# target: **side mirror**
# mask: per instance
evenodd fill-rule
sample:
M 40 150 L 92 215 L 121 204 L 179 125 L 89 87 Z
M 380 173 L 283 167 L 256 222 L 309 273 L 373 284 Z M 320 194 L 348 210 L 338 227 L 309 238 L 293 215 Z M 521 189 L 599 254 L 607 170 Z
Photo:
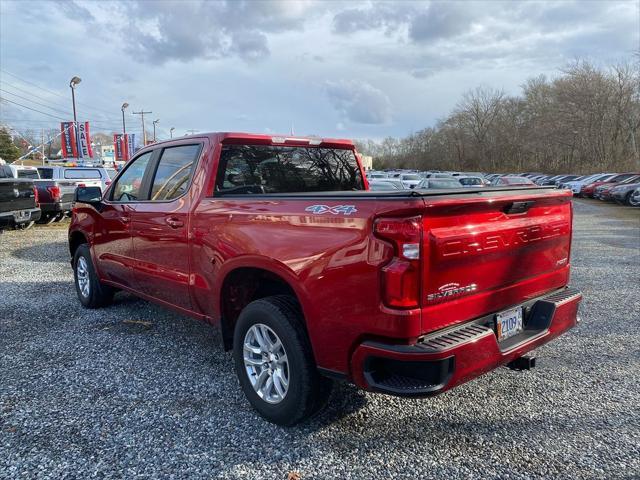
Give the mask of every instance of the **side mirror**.
M 74 201 L 81 203 L 95 204 L 100 203 L 102 199 L 102 192 L 100 187 L 80 187 L 80 186 L 76 188 L 74 196 Z

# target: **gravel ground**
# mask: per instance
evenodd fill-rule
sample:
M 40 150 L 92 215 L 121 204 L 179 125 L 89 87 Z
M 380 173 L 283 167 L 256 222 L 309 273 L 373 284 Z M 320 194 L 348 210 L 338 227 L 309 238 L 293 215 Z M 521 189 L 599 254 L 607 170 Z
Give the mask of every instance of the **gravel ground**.
M 284 479 L 294 470 L 304 478 L 573 478 L 638 478 L 640 470 L 640 282 L 640 210 L 604 205 L 599 202 L 576 201 L 573 284 L 584 292 L 581 326 L 538 351 L 538 367 L 529 373 L 501 369 L 433 399 L 409 400 L 363 393 L 348 385 L 338 386 L 327 409 L 311 422 L 288 430 L 264 422 L 250 407 L 239 390 L 230 355 L 221 351 L 219 334 L 206 325 L 120 293 L 113 307 L 95 312 L 82 309 L 76 299 L 66 248 L 64 226 L 40 227 L 24 232 L 8 232 L 0 240 L 0 478 L 227 478 Z

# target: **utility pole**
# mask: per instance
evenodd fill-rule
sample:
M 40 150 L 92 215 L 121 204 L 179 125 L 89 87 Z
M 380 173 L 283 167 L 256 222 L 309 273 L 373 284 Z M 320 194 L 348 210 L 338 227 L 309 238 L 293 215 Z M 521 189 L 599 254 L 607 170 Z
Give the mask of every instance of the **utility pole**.
M 175 127 L 171 127 L 170 130 L 170 138 L 174 137 L 173 136 L 173 132 L 175 129 Z
M 150 111 L 145 111 L 141 110 L 140 112 L 132 112 L 132 114 L 136 114 L 141 115 L 142 124 L 143 136 L 143 146 L 147 146 L 147 141 L 145 128 L 144 117 L 145 114 L 150 114 L 154 112 Z
M 156 124 L 159 123 L 159 119 L 157 119 L 152 122 L 153 124 L 153 141 L 155 144 L 156 140 Z
M 44 148 L 45 150 L 44 144 L 45 146 L 44 137 L 44 128 L 42 128 L 41 133 L 41 143 L 42 143 L 41 147 L 42 163 L 43 167 L 45 164 L 45 157 Z

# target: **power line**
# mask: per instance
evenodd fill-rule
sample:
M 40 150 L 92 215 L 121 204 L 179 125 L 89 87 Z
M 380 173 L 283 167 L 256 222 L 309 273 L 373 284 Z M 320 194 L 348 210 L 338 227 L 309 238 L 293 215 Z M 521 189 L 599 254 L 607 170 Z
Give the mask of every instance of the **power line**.
M 38 102 L 22 96 L 0 88 L 0 91 L 14 96 L 23 100 L 25 100 L 35 104 L 43 107 L 48 108 L 59 113 L 62 113 L 66 115 L 70 115 L 71 114 L 67 111 L 60 110 L 42 103 Z
M 59 120 L 66 121 L 64 118 L 53 115 L 46 112 L 43 112 L 39 110 L 26 106 L 14 101 L 1 97 L 0 96 L 0 100 L 9 102 L 11 103 L 35 112 L 40 113 L 47 116 L 58 119 Z
M 47 102 L 51 102 L 51 99 L 40 96 L 30 91 L 16 86 L 7 82 L 2 82 L 0 85 L 7 87 L 7 86 L 11 88 L 30 95 L 36 98 L 47 101 Z M 65 105 L 63 105 L 59 103 L 52 103 L 57 106 L 63 107 Z
M 28 80 L 22 78 L 12 73 L 0 68 L 0 70 L 6 74 L 23 82 L 31 85 L 39 89 L 47 92 L 56 96 L 67 99 L 66 96 L 48 89 L 40 86 Z M 96 110 L 108 113 L 113 115 L 113 112 L 108 110 L 96 107 L 90 106 L 78 101 L 77 104 L 85 106 L 85 108 Z

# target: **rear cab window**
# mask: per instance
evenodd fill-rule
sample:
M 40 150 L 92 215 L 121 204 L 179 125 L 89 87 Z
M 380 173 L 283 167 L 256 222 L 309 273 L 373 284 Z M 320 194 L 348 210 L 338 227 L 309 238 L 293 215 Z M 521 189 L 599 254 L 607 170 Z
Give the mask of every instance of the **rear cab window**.
M 71 168 L 69 169 L 65 169 L 64 174 L 64 179 L 101 179 L 102 177 L 100 171 L 96 169 L 83 169 Z
M 53 179 L 53 169 L 49 168 L 37 168 L 38 171 L 41 179 Z
M 314 147 L 256 145 L 223 145 L 218 168 L 215 190 L 215 195 L 248 194 L 269 194 L 364 190 L 364 183 L 354 150 Z

